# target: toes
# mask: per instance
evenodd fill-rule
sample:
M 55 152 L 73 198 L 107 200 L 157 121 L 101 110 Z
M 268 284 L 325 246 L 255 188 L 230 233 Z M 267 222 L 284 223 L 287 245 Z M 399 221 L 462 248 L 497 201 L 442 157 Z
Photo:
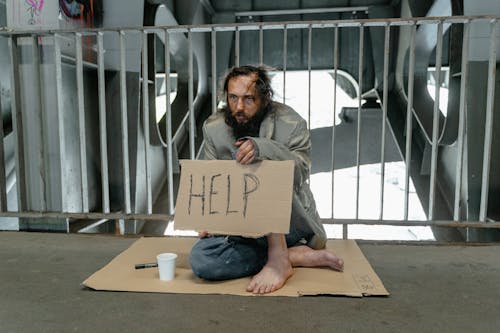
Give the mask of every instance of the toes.
M 255 289 L 255 285 L 253 281 L 251 281 L 248 285 L 246 289 L 247 292 L 253 292 Z
M 267 291 L 264 289 L 266 289 L 265 285 L 260 285 L 255 289 L 254 290 L 254 294 L 263 294 Z
M 344 265 L 344 261 L 342 259 L 338 258 L 336 261 L 335 266 L 334 268 L 340 271 L 343 271 Z
M 250 283 L 247 288 L 247 292 L 251 292 L 254 294 L 265 294 L 270 293 L 276 290 L 275 286 L 272 284 L 260 284 L 257 282 L 255 283 Z
M 258 287 L 256 290 L 255 289 L 253 293 L 256 294 L 262 294 L 265 292 L 262 290 L 262 286 Z
M 273 289 L 272 285 L 263 285 L 258 288 L 257 294 L 264 294 L 269 293 L 273 291 Z
M 265 292 L 267 293 L 270 293 L 276 290 L 275 286 L 274 285 L 270 285 L 268 286 L 267 287 Z
M 271 286 L 267 285 L 266 285 L 262 287 L 261 290 L 261 294 L 265 294 L 270 292 Z

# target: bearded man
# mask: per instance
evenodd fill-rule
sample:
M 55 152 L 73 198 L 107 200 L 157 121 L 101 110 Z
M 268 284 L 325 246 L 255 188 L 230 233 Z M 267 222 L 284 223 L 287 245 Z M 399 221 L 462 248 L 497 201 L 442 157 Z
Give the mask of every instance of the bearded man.
M 234 160 L 244 165 L 263 160 L 294 160 L 294 175 L 292 205 L 289 235 L 271 233 L 261 238 L 248 238 L 236 236 L 211 235 L 206 232 L 199 232 L 200 238 L 193 247 L 190 254 L 190 263 L 194 274 L 201 278 L 209 280 L 225 280 L 254 275 L 247 287 L 247 291 L 257 294 L 270 293 L 282 287 L 293 273 L 293 267 L 327 267 L 342 271 L 344 262 L 332 252 L 324 249 L 326 241 L 326 234 L 319 218 L 312 193 L 307 182 L 310 170 L 310 135 L 305 120 L 289 106 L 272 100 L 273 90 L 267 69 L 262 66 L 241 66 L 230 69 L 223 80 L 222 95 L 225 105 L 221 110 L 207 119 L 203 126 L 204 144 L 202 159 Z

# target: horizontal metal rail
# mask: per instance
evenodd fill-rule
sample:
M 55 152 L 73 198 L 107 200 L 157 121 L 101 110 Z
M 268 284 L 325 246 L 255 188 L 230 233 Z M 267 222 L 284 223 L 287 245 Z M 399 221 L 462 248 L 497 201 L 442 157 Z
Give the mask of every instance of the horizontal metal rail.
M 324 13 L 338 13 L 351 12 L 366 11 L 370 8 L 366 6 L 358 6 L 356 7 L 351 7 L 317 8 L 298 9 L 288 10 L 275 10 L 257 11 L 253 11 L 235 12 L 234 16 L 238 17 L 261 16 L 267 16 L 290 15 L 317 14 Z
M 233 23 L 229 24 L 210 24 L 194 25 L 172 26 L 138 26 L 103 28 L 67 29 L 14 30 L 7 28 L 0 28 L 0 35 L 27 37 L 34 35 L 52 35 L 56 33 L 62 34 L 79 32 L 83 35 L 94 35 L 98 33 L 127 31 L 134 31 L 152 33 L 166 31 L 178 33 L 199 32 L 249 30 L 281 30 L 285 28 L 290 29 L 304 29 L 310 26 L 313 28 L 358 27 L 362 26 L 367 27 L 376 26 L 385 27 L 386 25 L 393 26 L 405 26 L 431 24 L 446 23 L 452 24 L 481 21 L 490 21 L 500 19 L 500 15 L 482 15 L 480 16 L 450 16 L 418 18 L 400 18 L 366 19 L 328 20 L 294 21 L 278 22 Z
M 34 219 L 51 218 L 63 218 L 79 220 L 82 219 L 97 220 L 101 219 L 114 220 L 133 220 L 156 221 L 175 221 L 175 215 L 154 213 L 150 214 L 114 212 L 106 213 L 95 212 L 85 213 L 59 212 L 21 212 L 17 213 L 5 212 L 0 212 L 0 217 L 14 217 Z M 343 219 L 321 218 L 320 220 L 323 224 L 334 225 L 373 225 L 396 226 L 408 227 L 421 226 L 451 227 L 456 228 L 470 228 L 493 229 L 500 229 L 500 222 L 461 221 L 434 220 L 430 221 L 383 220 L 359 219 Z M 38 223 L 35 219 L 32 223 Z

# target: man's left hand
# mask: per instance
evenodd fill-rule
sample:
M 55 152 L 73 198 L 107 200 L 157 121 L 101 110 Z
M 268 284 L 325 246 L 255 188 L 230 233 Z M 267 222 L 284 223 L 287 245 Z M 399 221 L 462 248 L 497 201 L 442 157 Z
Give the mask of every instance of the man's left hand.
M 245 139 L 241 139 L 237 141 L 236 140 L 235 144 L 238 148 L 237 152 L 236 153 L 236 161 L 240 163 L 241 164 L 250 164 L 254 160 L 255 154 L 255 148 L 252 140 Z

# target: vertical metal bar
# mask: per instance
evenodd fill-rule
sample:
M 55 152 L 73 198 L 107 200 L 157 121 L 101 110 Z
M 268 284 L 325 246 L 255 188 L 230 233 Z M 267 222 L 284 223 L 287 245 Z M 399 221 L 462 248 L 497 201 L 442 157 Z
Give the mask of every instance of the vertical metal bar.
M 412 24 L 411 29 L 409 60 L 408 85 L 408 97 L 406 115 L 406 140 L 405 163 L 405 182 L 404 205 L 404 220 L 408 220 L 409 192 L 409 182 L 411 169 L 412 139 L 412 130 L 414 90 L 415 55 L 416 39 L 416 24 Z
M 433 116 L 432 146 L 431 165 L 431 170 L 429 190 L 429 220 L 434 220 L 434 209 L 436 190 L 436 178 L 437 166 L 438 150 L 439 122 L 440 110 L 439 108 L 440 96 L 441 69 L 442 61 L 443 28 L 443 23 L 441 20 L 438 24 L 437 35 L 436 58 L 436 81 L 434 105 Z
M 7 194 L 6 189 L 7 183 L 6 179 L 5 164 L 4 140 L 3 117 L 0 116 L 0 162 L 1 160 L 0 167 L 0 212 L 4 212 L 8 211 L 7 202 Z M 0 115 L 3 115 L 3 110 L 2 95 L 0 92 Z
M 212 83 L 212 114 L 215 114 L 217 110 L 217 71 L 216 66 L 217 54 L 216 31 L 212 29 L 211 34 L 211 61 Z
M 312 25 L 309 25 L 308 32 L 308 120 L 307 122 L 309 131 L 311 128 L 311 59 L 312 39 Z
M 76 32 L 75 37 L 76 70 L 77 95 L 79 134 L 80 161 L 81 177 L 81 182 L 82 208 L 83 212 L 88 212 L 89 210 L 88 176 L 87 167 L 86 142 L 84 96 L 83 73 L 82 34 Z
M 107 144 L 106 117 L 105 82 L 104 57 L 103 38 L 103 33 L 98 31 L 97 36 L 98 52 L 97 56 L 98 64 L 98 88 L 99 110 L 99 129 L 101 157 L 101 170 L 102 192 L 102 205 L 104 213 L 109 213 L 110 211 L 109 193 L 108 164 Z
M 462 173 L 464 149 L 465 123 L 466 111 L 467 88 L 469 77 L 469 45 L 470 25 L 470 21 L 464 23 L 462 51 L 461 74 L 460 96 L 459 115 L 459 122 L 457 142 L 457 159 L 456 164 L 455 187 L 454 214 L 454 220 L 459 222 L 460 216 L 460 208 L 462 184 Z
M 39 127 L 37 135 L 38 135 L 38 157 L 39 181 L 40 211 L 46 211 L 46 202 L 45 179 L 46 175 L 45 168 L 44 135 L 43 132 L 45 111 L 42 94 L 43 94 L 43 87 L 41 77 L 41 69 L 40 52 L 39 37 L 36 35 L 32 35 L 32 55 L 33 59 L 32 64 L 34 82 L 36 91 L 35 94 L 37 101 L 34 106 Z
M 263 60 L 264 49 L 263 38 L 263 29 L 262 25 L 260 25 L 259 30 L 259 64 L 262 65 L 263 65 L 264 61 Z
M 331 218 L 333 219 L 335 216 L 334 212 L 335 190 L 334 192 L 335 184 L 335 133 L 336 121 L 337 99 L 337 85 L 338 73 L 339 51 L 339 45 L 338 41 L 339 37 L 339 28 L 336 24 L 334 32 L 334 56 L 333 54 L 334 62 L 334 72 L 333 79 L 334 83 L 333 92 L 333 109 L 332 132 L 331 155 L 331 165 L 332 169 L 331 176 Z M 343 239 L 348 239 L 348 226 L 343 223 L 342 228 Z
M 142 74 L 143 118 L 144 143 L 145 155 L 145 165 L 147 206 L 146 205 L 147 214 L 152 214 L 152 187 L 151 183 L 150 160 L 150 140 L 149 117 L 149 86 L 148 63 L 148 32 L 143 30 L 142 39 L 143 43 L 142 50 Z
M 283 33 L 283 103 L 285 103 L 286 89 L 286 79 L 287 59 L 287 26 L 285 23 Z
M 481 191 L 481 195 L 479 219 L 482 223 L 486 220 L 488 201 L 489 179 L 491 155 L 492 136 L 493 128 L 493 116 L 495 96 L 496 74 L 496 46 L 497 42 L 496 37 L 496 32 L 497 20 L 493 19 L 490 24 L 490 49 L 488 73 L 488 83 L 487 94 L 486 109 L 485 132 L 483 158 L 482 180 Z
M 121 29 L 119 32 L 120 58 L 120 96 L 121 118 L 121 134 L 122 150 L 123 182 L 123 193 L 124 197 L 125 213 L 131 213 L 130 183 L 129 153 L 128 130 L 128 111 L 127 96 L 126 67 L 126 49 L 125 32 Z M 125 223 L 121 223 L 122 226 Z
M 360 179 L 360 165 L 361 143 L 361 119 L 362 97 L 363 71 L 364 45 L 364 26 L 362 23 L 360 27 L 359 44 L 359 51 L 358 74 L 359 78 L 358 87 L 358 107 L 357 138 L 356 164 L 356 204 L 355 219 L 358 219 L 359 215 L 359 201 Z
M 193 60 L 192 37 L 192 32 L 190 28 L 188 31 L 188 74 L 189 78 L 188 83 L 188 96 L 189 118 L 189 136 L 190 156 L 191 160 L 196 158 L 195 149 L 195 130 L 196 132 L 195 124 L 195 120 L 193 104 L 194 95 L 193 88 Z
M 54 55 L 56 79 L 56 101 L 58 120 L 58 130 L 60 161 L 59 159 L 60 169 L 61 199 L 61 211 L 64 212 L 66 206 L 65 201 L 66 203 L 65 197 L 66 198 L 65 192 L 68 191 L 66 183 L 65 174 L 66 152 L 65 144 L 64 129 L 63 106 L 62 92 L 63 94 L 62 76 L 61 51 L 59 40 L 58 41 L 59 35 L 54 33 Z
M 235 66 L 239 66 L 240 48 L 240 31 L 238 27 L 236 27 L 235 32 Z
M 9 36 L 9 46 L 11 65 L 11 106 L 12 112 L 13 130 L 15 134 L 15 142 L 16 174 L 16 178 L 18 205 L 18 212 L 25 212 L 27 209 L 26 185 L 24 140 L 21 97 L 19 62 L 18 37 L 14 36 Z
M 385 27 L 384 52 L 384 58 L 383 81 L 383 100 L 382 104 L 383 112 L 382 118 L 381 151 L 381 165 L 380 188 L 380 203 L 379 220 L 383 220 L 384 202 L 384 194 L 385 172 L 385 166 L 386 126 L 387 118 L 388 96 L 389 65 L 390 45 L 390 26 L 388 23 Z
M 123 219 L 118 219 L 116 222 L 116 234 L 119 235 L 123 236 L 125 233 L 125 220 Z
M 173 153 L 172 130 L 171 104 L 170 95 L 171 90 L 170 69 L 169 35 L 168 30 L 164 30 L 164 44 L 165 46 L 164 51 L 165 69 L 166 91 L 166 131 L 167 153 L 168 181 L 169 214 L 173 215 L 175 210 L 174 197 L 173 162 Z

